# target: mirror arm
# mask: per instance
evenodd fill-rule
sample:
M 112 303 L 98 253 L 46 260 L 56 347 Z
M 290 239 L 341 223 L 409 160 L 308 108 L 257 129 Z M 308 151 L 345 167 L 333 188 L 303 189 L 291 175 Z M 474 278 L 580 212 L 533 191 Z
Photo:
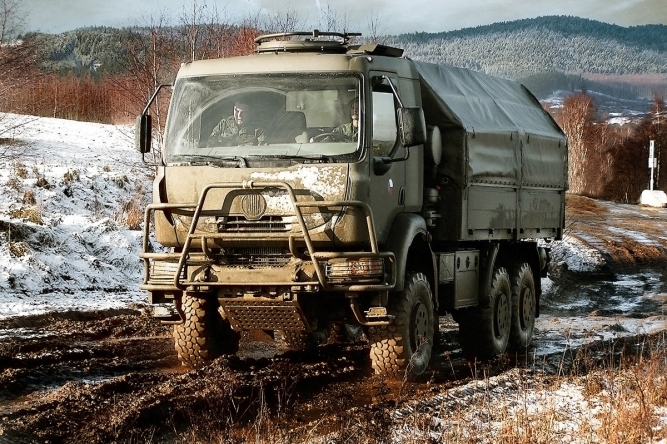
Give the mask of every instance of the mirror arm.
M 392 81 L 388 76 L 384 75 L 382 77 L 383 80 L 387 80 L 390 87 L 393 93 L 393 94 L 397 100 L 400 107 L 400 108 L 404 108 L 404 105 L 399 95 L 397 90 Z
M 160 84 L 158 86 L 146 105 L 143 111 L 142 110 L 142 115 L 143 115 L 147 114 L 148 110 L 155 100 L 158 94 L 163 87 L 171 87 L 174 85 L 172 84 Z

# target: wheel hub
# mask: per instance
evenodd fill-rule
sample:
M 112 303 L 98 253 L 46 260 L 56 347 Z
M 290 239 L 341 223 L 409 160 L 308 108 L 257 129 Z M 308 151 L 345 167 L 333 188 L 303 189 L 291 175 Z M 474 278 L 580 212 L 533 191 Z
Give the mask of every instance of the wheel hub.
M 522 312 L 522 326 L 524 329 L 529 326 L 533 317 L 534 307 L 532 293 L 529 288 L 524 288 L 522 292 L 521 304 Z
M 508 296 L 502 293 L 498 295 L 496 306 L 495 327 L 495 332 L 496 337 L 502 337 L 506 335 L 510 327 L 511 317 L 511 309 Z
M 424 304 L 418 301 L 412 308 L 411 317 L 411 344 L 414 352 L 415 352 L 424 340 L 425 342 L 428 332 L 428 313 Z

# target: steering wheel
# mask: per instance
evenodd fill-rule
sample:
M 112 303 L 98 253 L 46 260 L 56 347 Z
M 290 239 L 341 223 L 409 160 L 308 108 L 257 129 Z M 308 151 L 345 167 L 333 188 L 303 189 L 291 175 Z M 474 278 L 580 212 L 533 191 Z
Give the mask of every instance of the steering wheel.
M 352 142 L 354 139 L 342 133 L 334 132 L 325 132 L 327 133 L 322 133 L 315 136 L 311 138 L 311 142 L 317 142 L 325 138 L 330 137 L 333 141 L 344 142 Z

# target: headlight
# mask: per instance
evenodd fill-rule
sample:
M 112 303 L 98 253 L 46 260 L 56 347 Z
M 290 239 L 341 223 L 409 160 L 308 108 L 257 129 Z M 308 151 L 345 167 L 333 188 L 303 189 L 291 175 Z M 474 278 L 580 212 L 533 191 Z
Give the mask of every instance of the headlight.
M 339 281 L 351 279 L 356 280 L 369 280 L 378 281 L 382 279 L 384 275 L 384 260 L 381 258 L 371 258 L 349 259 L 340 258 L 342 259 L 332 259 L 327 262 L 326 271 L 327 278 L 331 281 Z

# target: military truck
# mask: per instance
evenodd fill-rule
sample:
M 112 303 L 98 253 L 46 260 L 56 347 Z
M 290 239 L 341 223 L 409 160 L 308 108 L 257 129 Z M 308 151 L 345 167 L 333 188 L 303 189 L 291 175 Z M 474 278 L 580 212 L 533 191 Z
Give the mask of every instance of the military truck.
M 376 373 L 398 378 L 416 378 L 428 368 L 440 316 L 450 312 L 459 325 L 462 350 L 470 356 L 488 357 L 529 346 L 539 311 L 541 284 L 549 262 L 548 242 L 563 236 L 568 144 L 562 131 L 529 91 L 521 84 L 464 69 L 409 60 L 400 49 L 374 44 L 351 44 L 356 34 L 315 32 L 269 34 L 257 38 L 255 55 L 183 63 L 175 80 L 153 192 L 154 203 L 146 208 L 143 240 L 144 288 L 151 303 L 173 308 L 173 313 L 163 310 L 164 322 L 173 323 L 175 347 L 183 364 L 196 367 L 220 355 L 238 351 L 240 332 L 258 330 L 269 332 L 290 348 L 298 349 L 345 338 L 344 332 L 361 332 L 370 345 L 370 361 Z M 144 154 L 151 149 L 151 117 L 147 108 L 137 120 L 137 147 Z M 253 120 L 230 120 L 240 102 Z M 231 133 L 213 138 L 224 120 Z M 356 108 L 357 125 L 351 128 L 350 111 Z M 153 229 L 159 249 L 149 240 Z

